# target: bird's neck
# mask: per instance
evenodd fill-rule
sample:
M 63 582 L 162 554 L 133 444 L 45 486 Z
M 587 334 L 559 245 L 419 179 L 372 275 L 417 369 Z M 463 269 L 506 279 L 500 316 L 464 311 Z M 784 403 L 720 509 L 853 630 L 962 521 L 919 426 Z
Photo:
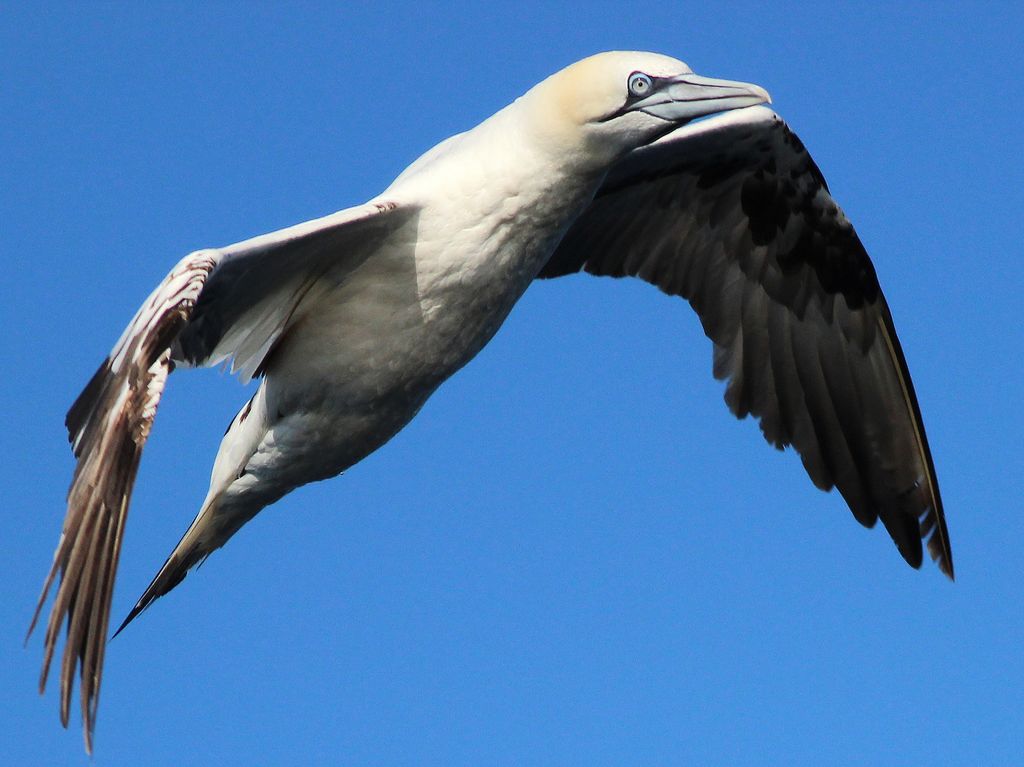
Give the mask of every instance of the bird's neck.
M 545 219 L 537 224 L 552 232 L 568 225 L 589 201 L 604 177 L 609 161 L 588 150 L 586 143 L 540 118 L 521 99 L 495 114 L 471 130 L 443 141 L 410 165 L 382 196 L 395 195 L 411 203 L 423 202 L 433 208 L 461 208 L 472 216 L 476 211 L 494 221 L 517 221 L 520 226 L 536 217 Z

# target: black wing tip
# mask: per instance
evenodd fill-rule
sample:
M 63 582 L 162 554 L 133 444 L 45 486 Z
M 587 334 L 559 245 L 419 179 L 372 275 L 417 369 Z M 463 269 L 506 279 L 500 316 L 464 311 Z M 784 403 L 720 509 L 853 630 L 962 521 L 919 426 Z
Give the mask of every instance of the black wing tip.
M 940 569 L 950 580 L 955 582 L 955 575 L 950 538 L 943 507 L 937 484 L 933 478 L 932 483 L 934 500 L 933 511 L 935 523 L 935 528 L 927 542 L 927 547 L 930 555 Z M 930 474 L 934 479 L 934 469 L 930 449 L 926 446 L 926 453 Z
M 904 389 L 904 394 L 909 413 L 915 430 L 925 472 L 922 490 L 925 494 L 925 511 L 921 520 L 920 538 L 927 538 L 927 548 L 930 556 L 942 573 L 955 583 L 955 574 L 950 539 L 933 458 L 925 429 L 919 401 L 910 374 L 908 363 L 895 329 L 895 324 L 887 302 L 883 299 L 881 303 L 881 313 L 883 336 L 888 343 L 888 347 Z
M 85 428 L 112 382 L 113 374 L 110 359 L 105 358 L 73 403 L 66 414 L 65 419 L 69 442 L 74 445 Z M 76 450 L 76 456 L 81 452 Z
M 942 574 L 947 576 L 952 583 L 956 581 L 953 564 L 951 559 L 936 560 Z
M 950 581 L 955 582 L 955 573 L 951 548 L 949 542 L 949 538 L 944 519 L 940 511 L 937 515 L 939 529 L 935 530 L 927 541 L 927 547 L 929 554 L 941 572 L 948 577 Z
M 940 503 L 929 503 L 920 517 L 919 523 L 912 513 L 899 513 L 894 520 L 892 514 L 881 513 L 879 516 L 904 559 L 913 569 L 921 569 L 925 559 L 924 554 L 925 549 L 940 571 L 952 581 L 955 581 L 952 553 L 946 526 Z
M 932 560 L 938 568 L 940 572 L 948 578 L 952 583 L 956 580 L 951 552 L 942 549 L 934 544 L 934 539 L 928 541 L 927 547 Z M 918 559 L 916 563 L 909 558 L 904 554 L 904 557 L 909 564 L 916 569 L 921 569 L 923 562 L 923 556 Z

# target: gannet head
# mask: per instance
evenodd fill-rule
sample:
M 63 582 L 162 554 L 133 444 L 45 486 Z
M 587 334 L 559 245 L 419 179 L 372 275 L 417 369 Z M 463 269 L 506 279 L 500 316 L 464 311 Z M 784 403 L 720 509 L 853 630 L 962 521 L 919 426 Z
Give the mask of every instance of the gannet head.
M 615 157 L 652 141 L 686 123 L 706 115 L 771 102 L 767 91 L 757 85 L 697 76 L 684 62 L 656 53 L 615 51 L 597 54 L 577 62 L 541 82 L 520 99 L 542 141 L 549 142 L 557 152 L 577 147 L 588 154 Z

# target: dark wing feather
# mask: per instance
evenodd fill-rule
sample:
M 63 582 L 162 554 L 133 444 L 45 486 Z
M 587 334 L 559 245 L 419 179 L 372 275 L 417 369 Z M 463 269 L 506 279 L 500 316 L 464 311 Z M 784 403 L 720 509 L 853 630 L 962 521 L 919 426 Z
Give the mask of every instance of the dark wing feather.
M 637 276 L 691 302 L 715 347 L 714 375 L 728 381 L 724 398 L 734 415 L 757 417 L 766 440 L 780 449 L 793 444 L 814 484 L 825 491 L 837 486 L 858 521 L 869 527 L 880 517 L 907 562 L 917 568 L 922 562 L 922 537 L 941 570 L 952 578 L 953 563 L 935 471 L 907 365 L 873 266 L 852 226 L 830 196 L 825 180 L 796 135 L 769 109 L 752 107 L 688 126 L 628 156 L 611 170 L 588 209 L 577 219 L 539 277 L 548 278 L 583 271 L 602 276 Z
M 60 572 L 60 581 L 46 628 L 44 661 L 40 678 L 40 693 L 44 690 L 59 631 L 67 617 L 67 633 L 60 673 L 60 712 L 62 724 L 67 727 L 76 666 L 80 666 L 82 711 L 86 751 L 91 751 L 114 580 L 129 502 L 143 447 L 148 436 L 170 367 L 170 344 L 184 326 L 206 280 L 218 261 L 215 252 L 203 251 L 183 259 L 143 305 L 111 354 L 70 409 L 66 421 L 77 465 L 68 495 L 68 507 L 60 540 L 28 633 L 33 630 L 56 574 Z
M 184 258 L 146 300 L 114 348 L 68 412 L 66 422 L 77 465 L 71 485 L 62 534 L 29 629 L 32 633 L 58 571 L 61 578 L 47 624 L 40 688 L 43 692 L 62 624 L 67 618 L 67 634 L 60 671 L 61 721 L 67 727 L 76 666 L 80 668 L 82 713 L 86 750 L 91 751 L 113 587 L 128 506 L 139 463 L 168 374 L 176 362 L 205 366 L 230 358 L 245 377 L 254 373 L 285 330 L 298 304 L 312 292 L 340 282 L 372 252 L 383 235 L 401 225 L 413 210 L 382 202 L 360 206 L 221 249 L 200 251 Z

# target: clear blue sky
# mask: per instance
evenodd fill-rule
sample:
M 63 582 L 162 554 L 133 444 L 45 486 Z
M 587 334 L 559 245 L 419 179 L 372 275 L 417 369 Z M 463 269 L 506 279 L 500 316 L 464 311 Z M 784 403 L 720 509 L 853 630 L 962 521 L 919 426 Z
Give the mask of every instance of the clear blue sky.
M 58 536 L 72 463 L 62 424 L 64 412 L 145 295 L 181 255 L 200 246 L 225 244 L 364 201 L 433 143 L 484 118 L 541 78 L 581 56 L 609 48 L 647 48 L 681 57 L 702 74 L 760 82 L 814 155 L 873 257 L 911 364 L 945 499 L 959 582 L 906 567 L 883 531 L 861 529 L 836 495 L 814 490 L 794 454 L 771 451 L 753 422 L 732 419 L 710 374 L 711 350 L 688 306 L 643 284 L 578 277 L 535 287 L 482 355 L 440 390 L 409 429 L 346 476 L 298 491 L 259 517 L 108 647 L 95 765 L 270 764 L 420 765 L 827 764 L 1018 764 L 1023 741 L 1024 627 L 1021 611 L 1022 323 L 1022 4 L 845 4 L 620 3 L 609 6 L 370 4 L 358 11 L 221 4 L 8 4 L 0 15 L 0 249 L 4 264 L 2 473 L 8 532 L 0 538 L 4 598 L 0 602 L 0 741 L 8 764 L 84 763 L 77 710 L 70 733 L 59 729 L 55 691 L 35 695 L 41 639 L 20 643 Z M 128 610 L 195 513 L 223 427 L 249 394 L 221 371 L 174 375 L 136 489 L 114 602 L 115 622 Z

